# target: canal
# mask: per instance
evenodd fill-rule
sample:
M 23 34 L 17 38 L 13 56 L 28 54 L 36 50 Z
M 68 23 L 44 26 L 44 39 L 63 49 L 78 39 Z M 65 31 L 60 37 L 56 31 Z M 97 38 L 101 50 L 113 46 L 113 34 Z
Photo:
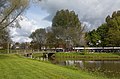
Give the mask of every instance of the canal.
M 78 69 L 87 70 L 89 72 L 98 72 L 104 75 L 105 76 L 106 76 L 111 79 L 115 78 L 116 79 L 120 79 L 120 60 L 114 61 L 105 61 L 107 60 L 103 61 L 105 60 L 99 61 L 93 61 L 89 60 L 91 61 L 87 60 L 76 60 L 70 59 L 72 60 L 68 59 L 70 60 L 66 59 L 61 59 L 63 60 L 57 59 L 45 59 L 41 58 L 41 60 L 48 61 L 49 61 L 54 64 L 65 66 L 74 66 L 78 68 Z

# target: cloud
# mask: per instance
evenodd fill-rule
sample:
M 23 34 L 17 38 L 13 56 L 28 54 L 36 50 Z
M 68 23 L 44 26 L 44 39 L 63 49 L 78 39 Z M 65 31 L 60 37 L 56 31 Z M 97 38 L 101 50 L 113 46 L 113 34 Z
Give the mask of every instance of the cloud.
M 47 20 L 51 21 L 57 10 L 66 9 L 73 10 L 79 15 L 80 21 L 87 23 L 87 24 L 92 26 L 89 26 L 91 29 L 96 28 L 101 24 L 104 22 L 105 18 L 107 15 L 111 15 L 112 12 L 120 9 L 120 0 L 114 0 L 116 1 L 112 0 L 42 0 L 44 1 L 40 2 L 40 5 L 43 10 L 46 10 L 49 15 L 46 17 L 44 18 Z
M 19 21 L 19 25 L 20 23 L 21 28 L 12 28 L 10 29 L 10 33 L 12 37 L 12 40 L 16 42 L 30 42 L 31 40 L 29 37 L 30 34 L 37 29 L 41 27 L 39 26 L 38 25 L 36 21 L 31 19 L 32 20 L 30 20 L 24 16 L 20 16 L 18 19 Z M 19 19 L 22 18 L 22 20 Z
M 13 36 L 13 41 L 18 42 L 23 42 L 32 41 L 28 37 L 33 31 L 39 28 L 44 28 L 52 25 L 51 24 L 52 19 L 56 13 L 57 10 L 65 9 L 74 10 L 79 16 L 80 21 L 86 25 L 89 30 L 96 28 L 104 22 L 105 18 L 107 15 L 111 15 L 113 11 L 115 11 L 120 10 L 120 0 L 43 0 L 39 3 L 39 7 L 37 6 L 30 6 L 30 7 L 26 12 L 25 16 L 21 16 L 23 19 L 19 21 L 20 25 L 21 25 L 21 29 L 17 28 L 12 28 L 11 31 L 11 36 Z
M 48 14 L 42 10 L 41 11 L 40 7 L 38 7 L 31 5 L 29 9 L 27 9 L 26 13 L 24 15 L 18 16 L 20 17 L 16 20 L 18 20 L 21 27 L 22 28 L 11 28 L 11 32 L 10 30 L 11 33 L 10 33 L 13 38 L 12 39 L 13 41 L 18 42 L 30 42 L 31 40 L 29 37 L 31 33 L 37 29 L 41 28 L 45 28 L 49 26 L 51 26 L 51 22 L 43 19 L 47 16 L 48 16 Z

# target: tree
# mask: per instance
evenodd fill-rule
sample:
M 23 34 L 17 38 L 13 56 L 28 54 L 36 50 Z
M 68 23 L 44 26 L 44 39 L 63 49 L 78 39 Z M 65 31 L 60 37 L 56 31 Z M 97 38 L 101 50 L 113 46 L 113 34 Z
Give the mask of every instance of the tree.
M 38 50 L 39 48 L 41 51 L 41 47 L 45 45 L 46 41 L 46 30 L 41 28 L 36 30 L 34 31 L 36 32 L 32 32 L 32 35 L 31 33 L 30 38 L 32 38 L 32 40 L 35 44 L 36 42 L 38 46 Z
M 109 28 L 108 34 L 106 39 L 107 43 L 106 47 L 107 46 L 120 46 L 120 30 L 110 29 Z
M 117 11 L 113 12 L 112 16 L 109 16 L 109 14 L 106 18 L 106 23 L 103 24 L 95 30 L 92 31 L 87 34 L 88 39 L 86 39 L 90 41 L 88 42 L 90 42 L 94 45 L 92 46 L 96 46 L 95 43 L 96 42 L 98 41 L 96 40 L 100 40 L 100 44 L 97 46 L 104 46 L 102 47 L 107 46 L 120 46 L 120 11 L 115 12 Z
M 108 42 L 107 46 L 120 46 L 120 11 L 115 12 L 117 11 L 113 12 L 112 17 L 111 15 L 110 20 L 107 21 L 107 26 L 109 27 L 108 30 L 106 40 Z
M 18 18 L 18 16 L 22 14 L 22 13 L 26 8 L 28 6 L 29 0 L 0 0 L 0 44 L 1 44 L 7 45 L 7 43 L 10 43 L 11 41 L 9 33 L 9 29 L 6 27 L 15 27 L 13 26 L 17 27 L 18 25 L 18 23 L 16 19 Z M 3 43 L 6 43 L 6 44 L 5 44 Z
M 106 46 L 108 44 L 106 40 L 107 36 L 107 35 L 109 28 L 106 23 L 102 24 L 101 26 L 97 28 L 96 32 L 97 32 L 100 38 L 98 39 L 102 42 L 98 45 L 103 47 Z
M 46 46 L 50 48 L 56 47 L 56 43 L 57 39 L 55 38 L 55 34 L 52 32 L 48 32 L 46 36 L 47 37 L 46 42 Z
M 0 43 L 3 43 L 9 40 L 10 40 L 9 32 L 5 30 L 1 30 L 3 31 L 0 31 Z
M 0 31 L 0 45 L 2 45 L 5 50 L 8 46 L 8 42 L 11 43 L 11 41 L 10 37 L 9 32 L 8 32 L 4 30 Z
M 57 11 L 55 16 L 54 17 L 52 21 L 52 27 L 60 27 L 64 28 L 73 27 L 80 27 L 81 25 L 80 21 L 79 20 L 78 15 L 76 15 L 74 11 L 64 10 L 59 10 L 61 11 Z
M 87 44 L 90 46 L 98 46 L 98 41 L 100 40 L 100 36 L 95 29 L 93 30 L 88 33 L 87 34 L 87 41 L 88 39 Z
M 70 46 L 75 46 L 80 45 L 80 40 L 83 33 L 83 30 L 84 26 L 83 29 L 80 21 L 78 17 L 78 15 L 76 15 L 74 11 L 64 10 L 59 10 L 61 11 L 57 11 L 55 16 L 54 17 L 52 21 L 52 26 L 53 34 L 55 34 L 55 38 L 57 39 L 61 39 L 61 40 L 65 42 L 63 43 L 68 43 L 69 40 L 69 46 L 72 45 Z
M 0 0 L 0 7 L 4 7 L 4 5 L 7 0 Z
M 28 6 L 29 0 L 0 0 L 0 14 L 1 12 L 0 17 L 0 30 L 2 30 L 8 27 L 8 26 L 14 26 L 14 24 L 12 25 L 12 23 L 16 21 L 17 23 L 17 20 L 16 20 L 19 15 L 22 14 L 22 13 L 26 8 Z

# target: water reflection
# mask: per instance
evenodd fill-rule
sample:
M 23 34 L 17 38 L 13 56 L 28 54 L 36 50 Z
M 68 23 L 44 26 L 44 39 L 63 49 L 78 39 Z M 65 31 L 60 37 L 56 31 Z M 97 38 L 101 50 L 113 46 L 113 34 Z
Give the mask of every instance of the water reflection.
M 110 78 L 111 77 L 115 77 L 119 79 L 120 77 L 120 61 L 91 61 L 77 60 L 52 60 L 51 62 L 55 64 L 63 65 L 66 66 L 70 66 L 74 65 L 79 68 L 82 69 L 86 69 L 91 72 L 95 72 L 96 71 L 100 72 L 104 74 L 108 77 Z
M 48 58 L 45 58 L 41 57 L 40 60 L 43 61 L 48 61 Z
M 119 79 L 120 77 L 120 61 L 92 61 L 78 60 L 64 60 L 66 59 L 62 60 L 56 59 L 40 58 L 40 60 L 46 61 L 50 61 L 51 63 L 65 66 L 73 66 L 73 65 L 81 69 L 86 69 L 91 72 L 95 72 L 96 71 L 102 73 L 108 77 L 112 79 L 114 77 L 118 78 Z

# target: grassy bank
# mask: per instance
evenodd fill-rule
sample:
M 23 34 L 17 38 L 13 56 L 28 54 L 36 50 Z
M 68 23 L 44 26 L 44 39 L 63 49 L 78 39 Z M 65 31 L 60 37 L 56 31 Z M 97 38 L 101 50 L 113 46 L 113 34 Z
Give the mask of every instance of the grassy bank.
M 43 53 L 33 53 L 32 56 L 33 58 L 37 58 L 40 57 L 38 58 L 43 57 Z
M 76 59 L 89 60 L 120 60 L 120 53 L 114 54 L 116 53 L 78 53 L 73 52 L 69 53 L 56 53 L 55 56 L 56 58 L 60 58 L 64 59 L 65 57 L 65 59 L 67 58 L 70 59 L 68 58 L 73 59 L 71 58 Z
M 92 74 L 82 71 L 80 71 L 62 67 L 61 66 L 57 66 L 49 63 L 40 62 L 35 60 L 23 58 L 17 55 L 11 54 L 12 55 L 8 54 L 10 55 L 0 55 L 0 79 L 107 79 L 101 76 L 92 75 Z

